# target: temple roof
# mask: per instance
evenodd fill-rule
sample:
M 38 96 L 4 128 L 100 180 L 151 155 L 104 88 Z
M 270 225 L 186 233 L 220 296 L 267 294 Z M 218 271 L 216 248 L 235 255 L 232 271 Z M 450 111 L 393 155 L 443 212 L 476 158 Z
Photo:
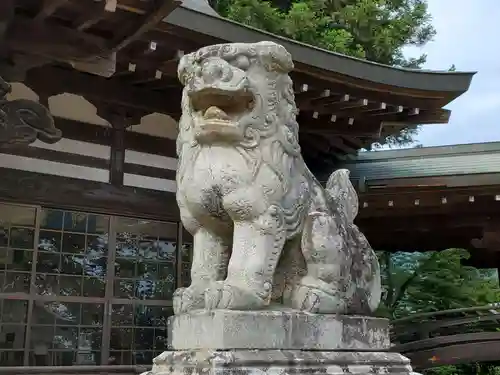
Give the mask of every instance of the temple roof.
M 498 254 L 498 236 L 500 225 L 500 142 L 482 143 L 369 152 L 360 153 L 357 157 L 338 166 L 350 169 L 352 181 L 358 191 L 360 207 L 357 223 L 374 248 L 386 251 L 428 251 L 461 248 L 470 250 L 471 257 L 467 262 L 478 267 L 490 267 L 495 264 Z
M 175 19 L 179 13 L 182 13 L 182 9 L 190 10 L 210 16 L 218 18 L 222 18 L 218 14 L 210 5 L 207 1 L 203 0 L 184 0 L 181 5 L 177 8 L 168 16 L 163 20 L 169 23 L 169 19 Z
M 474 72 L 442 72 L 405 69 L 387 66 L 328 51 L 284 38 L 231 21 L 220 16 L 204 0 L 166 1 L 141 0 L 99 1 L 60 1 L 44 4 L 34 0 L 18 0 L 10 12 L 3 8 L 13 6 L 13 1 L 0 2 L 0 18 L 8 26 L 4 35 L 10 60 L 28 71 L 24 81 L 39 94 L 70 92 L 84 96 L 92 102 L 109 102 L 134 109 L 140 113 L 163 112 L 177 119 L 180 113 L 180 84 L 177 80 L 176 68 L 180 55 L 214 43 L 273 41 L 283 45 L 293 56 L 295 68 L 291 75 L 294 81 L 295 97 L 299 108 L 300 140 L 308 164 L 322 165 L 327 170 L 336 165 L 337 161 L 356 154 L 358 150 L 388 135 L 395 134 L 408 125 L 447 123 L 451 113 L 442 107 L 468 90 Z M 4 63 L 2 74 L 7 75 Z
M 220 17 L 205 0 L 185 0 L 182 4 L 163 20 L 167 23 L 183 28 L 188 28 L 199 33 L 230 42 L 255 42 L 267 40 L 281 44 L 292 54 L 294 61 L 298 64 L 297 69 L 301 70 L 302 65 L 321 70 L 324 73 L 330 72 L 348 77 L 382 85 L 393 86 L 392 90 L 396 88 L 429 91 L 438 91 L 446 93 L 446 100 L 450 101 L 468 90 L 474 72 L 461 72 L 439 71 L 408 69 L 389 66 L 326 50 L 282 37 L 260 30 Z

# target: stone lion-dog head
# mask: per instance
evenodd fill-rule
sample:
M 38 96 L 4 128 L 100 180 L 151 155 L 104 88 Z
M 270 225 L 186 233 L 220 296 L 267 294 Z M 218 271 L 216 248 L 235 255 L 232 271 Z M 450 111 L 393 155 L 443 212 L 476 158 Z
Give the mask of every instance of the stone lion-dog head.
M 282 163 L 283 159 L 300 157 L 300 148 L 298 142 L 298 125 L 296 121 L 297 108 L 296 108 L 292 81 L 288 74 L 294 68 L 291 56 L 282 46 L 272 42 L 260 42 L 251 44 L 243 43 L 223 44 L 208 46 L 181 58 L 178 68 L 179 79 L 184 86 L 182 101 L 183 113 L 179 124 L 178 153 L 181 158 L 184 154 L 183 146 L 197 146 L 214 142 L 228 142 L 249 152 L 253 151 L 254 156 L 270 164 Z

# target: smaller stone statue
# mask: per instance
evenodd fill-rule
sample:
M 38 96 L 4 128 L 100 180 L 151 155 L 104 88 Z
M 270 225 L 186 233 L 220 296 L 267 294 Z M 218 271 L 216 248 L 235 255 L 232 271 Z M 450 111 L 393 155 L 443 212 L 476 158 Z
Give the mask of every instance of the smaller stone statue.
M 61 131 L 55 127 L 53 119 L 48 109 L 44 106 L 34 101 L 25 99 L 7 100 L 6 96 L 11 92 L 12 88 L 9 84 L 0 77 L 0 146 L 20 144 L 30 144 L 39 139 L 46 143 L 54 143 L 60 140 L 62 135 Z
M 288 74 L 293 68 L 292 57 L 283 47 L 270 41 L 251 44 L 238 43 L 208 46 L 183 57 L 178 67 L 179 78 L 184 86 L 177 149 L 179 160 L 177 176 L 177 199 L 183 224 L 194 237 L 193 260 L 190 287 L 177 289 L 174 298 L 174 308 L 176 315 L 198 309 L 260 310 L 281 304 L 295 310 L 318 313 L 370 314 L 378 307 L 381 292 L 379 266 L 376 256 L 363 235 L 353 223 L 358 210 L 358 201 L 347 170 L 336 170 L 323 188 L 306 166 L 300 152 L 293 86 Z

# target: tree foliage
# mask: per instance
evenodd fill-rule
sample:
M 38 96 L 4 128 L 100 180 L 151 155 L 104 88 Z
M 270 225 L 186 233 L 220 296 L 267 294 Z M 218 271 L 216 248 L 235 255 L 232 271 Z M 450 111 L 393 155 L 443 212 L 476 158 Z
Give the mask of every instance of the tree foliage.
M 463 265 L 463 261 L 469 258 L 469 254 L 466 250 L 456 249 L 450 249 L 442 252 L 409 253 L 380 253 L 379 258 L 381 262 L 382 276 L 384 288 L 384 297 L 380 309 L 380 314 L 393 318 L 403 317 L 412 314 L 483 305 L 500 301 L 500 290 L 496 277 L 488 270 L 479 270 L 473 267 Z
M 271 1 L 261 0 L 210 0 L 211 4 L 217 12 L 223 16 L 241 23 L 285 37 L 328 50 L 388 65 L 410 68 L 419 68 L 426 62 L 426 54 L 408 58 L 403 54 L 405 46 L 422 46 L 432 39 L 435 33 L 427 7 L 427 0 L 275 0 Z M 417 126 L 410 126 L 394 136 L 389 136 L 383 143 L 391 145 L 410 145 L 418 130 Z
M 413 314 L 468 307 L 472 307 L 500 302 L 500 290 L 495 272 L 490 270 L 479 270 L 475 268 L 463 265 L 463 261 L 469 258 L 469 252 L 459 249 L 451 249 L 441 252 L 411 253 L 392 253 L 383 252 L 379 253 L 384 291 L 383 298 L 378 314 L 390 318 L 402 318 Z M 500 367 L 496 364 L 485 363 L 475 364 L 444 366 L 426 370 L 424 375 L 500 375 Z
M 403 46 L 421 46 L 431 40 L 435 33 L 427 7 L 426 0 L 303 0 L 299 1 L 271 2 L 260 0 L 217 0 L 212 4 L 220 14 L 236 21 L 279 35 L 315 46 L 336 52 L 385 64 L 404 67 L 419 68 L 426 60 L 425 54 L 415 58 L 406 58 L 403 54 Z

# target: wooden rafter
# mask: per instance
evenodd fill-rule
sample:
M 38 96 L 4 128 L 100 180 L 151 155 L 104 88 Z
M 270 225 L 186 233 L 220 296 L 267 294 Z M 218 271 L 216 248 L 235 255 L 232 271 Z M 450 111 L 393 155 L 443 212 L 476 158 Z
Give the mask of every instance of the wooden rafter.
M 111 51 L 117 51 L 121 50 L 127 46 L 131 43 L 139 38 L 145 33 L 153 28 L 160 22 L 178 6 L 182 3 L 178 0 L 163 0 L 160 6 L 159 6 L 150 13 L 146 15 L 139 25 L 133 31 L 129 32 L 124 36 L 120 37 L 115 40 L 111 42 Z
M 43 0 L 41 9 L 38 13 L 34 18 L 35 23 L 36 22 L 43 22 L 46 18 L 50 16 L 57 11 L 57 9 L 70 1 L 71 0 Z

